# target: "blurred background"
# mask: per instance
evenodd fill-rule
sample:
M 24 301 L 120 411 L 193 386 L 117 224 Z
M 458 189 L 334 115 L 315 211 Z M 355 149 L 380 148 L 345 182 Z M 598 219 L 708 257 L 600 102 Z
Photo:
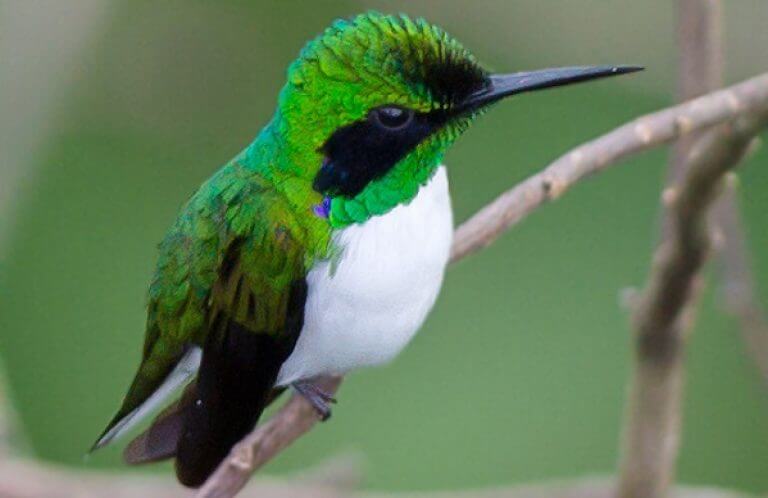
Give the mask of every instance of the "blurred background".
M 14 401 L 32 448 L 40 458 L 84 468 L 114 467 L 129 472 L 169 472 L 164 465 L 133 470 L 120 466 L 119 444 L 84 460 L 83 455 L 117 407 L 138 362 L 143 335 L 145 294 L 156 256 L 156 246 L 183 201 L 209 175 L 247 144 L 270 117 L 287 67 L 304 43 L 335 18 L 370 9 L 424 16 L 462 40 L 489 68 L 504 71 L 593 63 L 641 63 L 649 69 L 637 75 L 517 98 L 483 117 L 446 156 L 458 222 L 503 190 L 543 167 L 562 152 L 629 119 L 672 103 L 676 68 L 673 4 L 667 1 L 584 0 L 568 2 L 512 1 L 253 1 L 3 0 L 0 4 L 0 350 Z M 608 473 L 614 471 L 630 356 L 628 316 L 619 304 L 621 290 L 643 284 L 656 234 L 657 206 L 667 155 L 664 150 L 650 153 L 588 181 L 505 236 L 491 248 L 452 267 L 435 311 L 411 346 L 389 367 L 355 373 L 343 385 L 334 417 L 276 459 L 263 473 L 283 475 L 345 452 L 357 452 L 365 462 L 366 487 L 383 490 L 464 488 Z M 722 313 L 716 291 L 709 287 L 690 346 L 680 480 L 754 491 L 768 490 L 768 399 L 753 366 L 746 359 L 735 322 Z M 727 83 L 767 70 L 768 4 L 763 0 L 737 0 L 726 3 Z M 763 297 L 768 291 L 768 229 L 768 152 L 760 150 L 742 170 L 740 191 Z

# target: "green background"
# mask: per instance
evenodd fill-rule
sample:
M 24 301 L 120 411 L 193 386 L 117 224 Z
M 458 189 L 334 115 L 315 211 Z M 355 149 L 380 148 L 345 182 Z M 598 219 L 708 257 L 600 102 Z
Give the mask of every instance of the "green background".
M 452 32 L 493 69 L 511 70 L 551 65 L 612 62 L 645 63 L 649 69 L 639 75 L 517 98 L 494 109 L 471 129 L 446 156 L 457 220 L 462 220 L 502 190 L 540 169 L 564 151 L 635 116 L 671 104 L 674 75 L 673 11 L 668 2 L 436 2 L 204 2 L 198 1 L 110 2 L 100 29 L 85 48 L 59 100 L 46 137 L 25 167 L 30 170 L 14 204 L 12 228 L 4 244 L 0 277 L 0 350 L 27 435 L 38 456 L 82 468 L 118 467 L 120 444 L 83 461 L 83 454 L 115 410 L 138 361 L 143 332 L 145 291 L 156 257 L 156 245 L 184 199 L 220 165 L 240 150 L 269 118 L 287 66 L 303 44 L 337 16 L 348 16 L 370 7 L 424 16 Z M 366 486 L 378 489 L 431 489 L 497 485 L 612 472 L 615 466 L 630 359 L 628 318 L 620 303 L 621 290 L 643 284 L 655 236 L 659 196 L 668 152 L 659 149 L 583 183 L 557 203 L 544 208 L 485 251 L 451 268 L 436 308 L 415 341 L 390 367 L 354 373 L 344 384 L 334 416 L 275 460 L 264 472 L 278 474 L 298 470 L 345 451 L 357 451 L 365 461 Z M 690 346 L 680 480 L 757 491 L 768 490 L 768 402 L 757 374 L 744 355 L 735 322 L 722 313 L 717 293 L 709 287 Z M 760 284 L 767 282 L 768 153 L 761 149 L 744 167 L 739 184 Z M 766 70 L 765 54 L 745 43 L 744 31 L 768 22 L 765 3 L 744 1 L 729 5 L 729 52 L 744 48 L 728 67 L 728 81 Z

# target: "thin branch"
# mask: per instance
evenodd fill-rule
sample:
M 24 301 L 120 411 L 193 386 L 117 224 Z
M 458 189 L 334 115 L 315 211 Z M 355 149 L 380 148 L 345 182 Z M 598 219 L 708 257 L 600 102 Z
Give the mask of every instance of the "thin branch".
M 708 211 L 715 198 L 725 174 L 739 163 L 753 138 L 765 124 L 768 112 L 758 116 L 750 116 L 711 130 L 702 136 L 688 156 L 685 178 L 679 188 L 665 191 L 664 199 L 672 229 L 662 240 L 656 253 L 648 284 L 637 305 L 633 318 L 636 337 L 635 366 L 629 395 L 627 421 L 625 427 L 618 493 L 619 498 L 661 498 L 666 497 L 673 478 L 680 431 L 680 406 L 683 382 L 683 366 L 685 339 L 694 319 L 696 298 L 701 282 L 700 271 L 708 254 L 710 233 L 707 221 Z
M 677 51 L 678 57 L 677 102 L 684 102 L 721 88 L 723 84 L 724 53 L 723 40 L 723 17 L 721 0 L 677 0 Z M 686 172 L 687 158 L 693 143 L 700 137 L 700 133 L 692 133 L 674 143 L 667 181 L 668 185 L 679 185 L 684 179 Z M 671 221 L 665 217 L 662 221 L 662 234 L 668 237 Z
M 745 344 L 747 352 L 758 369 L 764 382 L 768 385 L 768 315 L 759 300 L 756 285 L 753 278 L 752 264 L 743 222 L 737 203 L 735 182 L 730 182 L 713 210 L 712 222 L 721 240 L 717 248 L 717 260 L 721 283 L 721 290 L 727 311 L 737 318 L 742 338 Z
M 718 89 L 723 85 L 723 20 L 721 0 L 678 0 L 677 5 L 678 84 L 677 93 L 678 102 L 687 101 Z M 696 133 L 684 138 L 675 143 L 669 178 L 669 184 L 678 184 L 684 179 L 686 159 L 692 143 L 696 140 Z
M 708 197 L 695 198 L 697 175 L 712 171 L 706 179 L 710 192 L 697 192 L 709 197 L 719 182 L 720 174 L 716 168 L 734 166 L 743 153 L 741 142 L 752 137 L 732 137 L 723 130 L 696 131 L 674 143 L 664 200 L 670 205 L 661 212 L 660 241 L 650 281 L 634 317 L 636 338 L 636 360 L 627 404 L 628 408 L 620 467 L 619 498 L 665 498 L 674 479 L 679 448 L 684 384 L 684 341 L 692 329 L 702 281 L 699 272 L 709 248 L 709 237 L 705 214 L 708 207 Z M 719 0 L 677 0 L 678 100 L 685 101 L 717 89 L 722 83 L 723 62 L 722 43 L 722 6 Z M 712 156 L 693 150 L 694 146 L 708 149 Z M 690 203 L 699 201 L 696 211 L 690 211 Z
M 678 65 L 678 100 L 688 100 L 705 94 L 722 86 L 724 61 L 723 52 L 723 8 L 721 0 L 678 0 L 677 25 Z
M 736 195 L 736 182 L 730 182 L 713 209 L 712 224 L 721 239 L 717 252 L 718 271 L 721 282 L 721 291 L 726 310 L 737 319 L 746 351 L 758 369 L 764 381 L 768 386 L 768 315 L 757 297 L 757 291 L 753 278 L 751 257 L 743 222 Z M 681 0 L 681 19 L 688 19 L 679 27 L 681 51 L 679 93 L 682 100 L 694 97 L 721 86 L 723 69 L 722 24 L 722 6 L 719 0 Z M 686 141 L 679 141 L 676 155 L 678 160 L 685 155 Z
M 587 176 L 600 171 L 638 153 L 670 142 L 683 136 L 732 119 L 750 112 L 758 112 L 768 107 L 768 72 L 730 87 L 686 103 L 638 118 L 599 138 L 578 147 L 563 155 L 538 174 L 534 175 L 502 195 L 474 215 L 457 229 L 452 252 L 452 261 L 458 260 L 490 244 L 509 227 L 521 221 L 542 204 L 558 198 L 573 185 Z
M 629 156 L 656 146 L 667 143 L 685 134 L 728 121 L 737 116 L 768 110 L 768 74 L 763 74 L 726 89 L 684 104 L 641 117 L 601 137 L 571 151 L 537 174 L 503 194 L 456 229 L 451 260 L 456 261 L 490 244 L 504 231 L 524 218 L 544 203 L 559 197 L 574 184 L 590 174 L 599 172 Z M 253 472 L 314 426 L 317 417 L 302 398 L 293 396 L 275 416 L 257 428 L 234 448 L 227 458 L 198 493 L 197 498 L 230 498 L 246 484 Z M 335 379 L 325 386 L 332 394 L 337 390 L 340 379 Z
M 293 395 L 275 416 L 259 426 L 234 447 L 227 458 L 218 468 L 196 495 L 199 498 L 223 498 L 232 497 L 243 488 L 255 470 L 259 468 L 299 437 L 310 430 L 318 421 L 317 412 L 301 396 Z M 341 382 L 341 377 L 320 379 L 318 386 L 332 394 L 336 392 Z

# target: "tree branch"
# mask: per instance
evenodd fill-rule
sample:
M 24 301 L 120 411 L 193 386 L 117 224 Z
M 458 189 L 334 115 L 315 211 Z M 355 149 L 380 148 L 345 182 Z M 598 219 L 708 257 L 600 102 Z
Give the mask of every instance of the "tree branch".
M 768 107 L 768 72 L 725 89 L 674 107 L 638 118 L 599 138 L 573 149 L 549 165 L 542 171 L 504 193 L 474 215 L 456 230 L 451 261 L 456 261 L 490 244 L 508 228 L 521 221 L 542 204 L 558 198 L 573 185 L 587 176 L 613 165 L 630 156 L 667 143 L 696 131 L 702 130 L 745 114 L 760 111 Z
M 736 194 L 736 182 L 729 182 L 713 209 L 712 223 L 721 240 L 716 252 L 722 294 L 726 310 L 737 319 L 746 351 L 758 369 L 764 381 L 768 386 L 768 317 L 757 296 L 757 291 L 752 275 L 751 257 Z M 682 58 L 680 62 L 681 74 L 679 93 L 684 100 L 722 86 L 723 59 L 722 34 L 722 6 L 719 0 L 681 0 L 681 19 L 688 19 L 679 28 Z M 686 143 L 682 141 L 678 143 L 677 159 L 684 156 Z
M 680 407 L 683 379 L 683 361 L 685 337 L 693 322 L 697 291 L 700 286 L 700 271 L 709 249 L 708 209 L 714 200 L 726 172 L 738 164 L 753 138 L 766 123 L 768 112 L 757 116 L 750 116 L 707 132 L 695 145 L 688 158 L 685 178 L 679 189 L 667 189 L 664 199 L 671 223 L 671 232 L 660 242 L 647 286 L 639 301 L 633 317 L 636 338 L 635 367 L 629 397 L 619 484 L 619 498 L 661 498 L 666 496 L 673 477 L 679 437 Z
M 592 173 L 599 172 L 631 155 L 671 141 L 683 135 L 727 121 L 739 116 L 768 111 L 768 74 L 763 74 L 726 89 L 684 104 L 641 117 L 593 141 L 578 147 L 555 161 L 542 171 L 503 194 L 464 223 L 456 230 L 451 258 L 454 262 L 490 244 L 504 231 L 524 218 L 544 203 L 559 197 L 574 184 Z M 302 398 L 293 396 L 279 412 L 236 445 L 228 457 L 196 495 L 197 498 L 226 498 L 234 496 L 247 482 L 253 472 L 314 426 L 317 416 Z M 335 392 L 341 379 L 331 379 L 324 387 L 331 393 Z
M 720 0 L 677 0 L 677 11 L 678 80 L 677 97 L 678 102 L 686 101 L 713 91 L 721 87 L 723 83 L 723 66 L 722 5 Z M 686 159 L 692 143 L 697 139 L 696 133 L 677 141 L 674 148 L 672 164 L 669 170 L 668 183 L 679 184 L 685 176 Z
M 259 426 L 234 447 L 227 458 L 218 468 L 196 495 L 199 498 L 225 498 L 235 496 L 246 484 L 253 472 L 270 460 L 299 437 L 310 430 L 318 422 L 318 417 L 313 407 L 300 396 L 294 394 L 275 416 Z M 325 391 L 332 394 L 336 392 L 341 382 L 341 377 L 320 379 L 317 384 Z
M 648 286 L 635 315 L 635 366 L 627 404 L 627 420 L 624 431 L 623 455 L 620 463 L 619 496 L 623 498 L 660 498 L 666 496 L 674 478 L 679 447 L 684 379 L 684 339 L 692 329 L 701 281 L 699 272 L 709 248 L 708 228 L 705 217 L 710 194 L 697 189 L 698 174 L 711 170 L 705 182 L 711 192 L 719 182 L 720 174 L 716 169 L 732 166 L 739 160 L 748 137 L 730 137 L 724 129 L 694 132 L 674 143 L 664 200 L 670 205 L 662 211 L 660 241 Z M 722 7 L 719 0 L 677 0 L 678 100 L 692 99 L 720 87 L 722 78 Z M 693 151 L 694 145 L 708 149 Z M 701 198 L 693 198 L 697 191 Z
M 716 249 L 718 266 L 721 282 L 721 290 L 726 310 L 737 318 L 742 337 L 747 352 L 758 369 L 764 382 L 768 385 L 768 317 L 757 296 L 757 290 L 753 277 L 752 264 L 743 222 L 737 203 L 735 182 L 729 182 L 713 210 L 713 224 L 722 241 Z

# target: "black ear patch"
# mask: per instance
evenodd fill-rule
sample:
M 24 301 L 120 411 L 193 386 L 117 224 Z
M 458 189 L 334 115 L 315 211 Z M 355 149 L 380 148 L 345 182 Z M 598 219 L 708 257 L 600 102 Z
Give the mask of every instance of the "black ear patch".
M 447 116 L 445 112 L 439 110 L 428 113 L 422 113 L 394 106 L 386 106 L 371 110 L 365 119 L 340 128 L 333 133 L 321 149 L 326 157 L 314 180 L 313 187 L 318 192 L 328 195 L 341 195 L 352 198 L 361 192 L 370 182 L 383 176 L 398 162 L 422 141 L 446 122 Z

